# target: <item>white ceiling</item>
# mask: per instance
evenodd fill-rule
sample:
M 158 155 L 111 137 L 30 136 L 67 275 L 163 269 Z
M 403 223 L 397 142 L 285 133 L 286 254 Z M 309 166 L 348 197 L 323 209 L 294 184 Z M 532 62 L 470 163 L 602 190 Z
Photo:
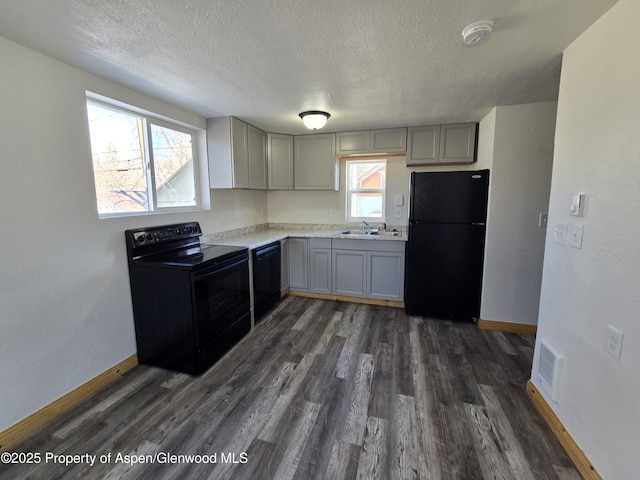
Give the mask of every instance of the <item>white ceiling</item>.
M 308 133 L 297 116 L 302 110 L 324 109 L 332 114 L 325 131 L 332 131 L 479 120 L 494 106 L 557 100 L 562 51 L 618 0 L 181 0 L 1 0 L 0 5 L 0 35 L 52 57 L 208 117 L 234 115 L 268 131 L 295 134 Z M 461 30 L 467 25 L 483 18 L 495 21 L 493 34 L 486 43 L 472 47 L 462 44 Z

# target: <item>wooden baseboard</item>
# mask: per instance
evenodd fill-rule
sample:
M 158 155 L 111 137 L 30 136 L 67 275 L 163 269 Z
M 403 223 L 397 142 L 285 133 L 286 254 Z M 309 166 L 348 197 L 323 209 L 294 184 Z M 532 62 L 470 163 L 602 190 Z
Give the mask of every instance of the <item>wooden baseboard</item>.
M 526 390 L 533 403 L 566 451 L 585 480 L 602 480 L 602 478 L 588 459 L 584 453 L 579 447 L 541 394 L 530 379 L 526 386 Z
M 135 354 L 119 363 L 41 409 L 4 431 L 0 433 L 0 452 L 1 452 L 21 441 L 51 420 L 66 411 L 138 365 L 137 355 Z
M 371 299 L 356 297 L 344 296 L 329 294 L 323 294 L 300 291 L 289 291 L 288 294 L 292 296 L 297 296 L 321 299 L 367 304 L 386 306 L 397 308 L 404 308 L 404 302 L 398 301 Z
M 507 332 L 521 334 L 531 335 L 535 336 L 537 332 L 537 325 L 522 324 L 489 320 L 482 319 L 478 319 L 477 326 L 482 329 Z

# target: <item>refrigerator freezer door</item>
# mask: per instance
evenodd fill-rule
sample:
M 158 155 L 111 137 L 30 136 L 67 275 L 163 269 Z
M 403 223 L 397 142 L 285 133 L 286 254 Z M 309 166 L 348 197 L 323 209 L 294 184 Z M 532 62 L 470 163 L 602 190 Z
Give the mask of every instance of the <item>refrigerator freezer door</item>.
M 489 174 L 489 170 L 481 170 L 479 171 L 440 172 L 413 172 L 411 176 L 410 221 L 416 221 L 430 223 L 454 223 L 467 224 L 486 223 Z
M 476 225 L 442 224 L 427 224 L 410 222 L 409 227 L 409 240 L 407 248 L 405 289 L 405 309 L 408 314 L 465 320 L 479 317 L 484 251 L 485 227 Z

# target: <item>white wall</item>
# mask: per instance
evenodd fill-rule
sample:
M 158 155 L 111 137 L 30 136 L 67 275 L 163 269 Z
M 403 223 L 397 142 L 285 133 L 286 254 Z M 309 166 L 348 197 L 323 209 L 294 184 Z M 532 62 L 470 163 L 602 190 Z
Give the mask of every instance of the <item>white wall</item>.
M 481 126 L 492 121 L 494 125 L 494 141 L 490 151 L 485 153 L 492 158 L 483 288 L 481 311 L 481 319 L 535 325 L 537 321 L 546 229 L 539 227 L 539 213 L 547 213 L 552 169 L 555 122 L 557 102 L 548 102 L 495 108 Z M 484 151 L 482 143 L 478 150 Z
M 85 103 L 85 90 L 90 90 L 181 121 L 200 128 L 205 128 L 205 119 L 191 113 L 160 102 L 58 62 L 0 38 L 0 256 L 0 424 L 2 431 L 136 352 L 123 230 L 140 226 L 198 220 L 207 233 L 266 222 L 265 192 L 216 192 L 211 195 L 212 212 L 204 212 L 98 220 Z M 225 218 L 220 211 L 220 204 L 225 208 Z
M 640 436 L 640 346 L 640 296 L 640 64 L 637 45 L 637 21 L 640 17 L 640 3 L 636 0 L 621 0 L 564 52 L 558 109 L 549 223 L 544 264 L 538 334 L 538 341 L 546 337 L 565 356 L 560 378 L 558 403 L 551 401 L 537 381 L 534 368 L 532 378 L 567 429 L 604 479 L 639 479 L 638 447 Z M 551 242 L 553 222 L 584 225 L 583 245 L 581 250 Z M 620 362 L 604 351 L 608 323 L 625 332 Z M 585 216 L 581 218 L 569 217 L 569 198 L 576 193 L 585 193 L 587 197 Z M 540 352 L 536 347 L 534 366 Z

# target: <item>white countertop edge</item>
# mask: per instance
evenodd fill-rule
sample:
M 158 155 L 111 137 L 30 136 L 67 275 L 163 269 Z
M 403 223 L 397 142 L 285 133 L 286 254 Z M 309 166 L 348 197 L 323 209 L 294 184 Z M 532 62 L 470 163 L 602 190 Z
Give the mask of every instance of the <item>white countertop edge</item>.
M 252 250 L 276 241 L 280 241 L 287 238 L 339 238 L 372 241 L 407 241 L 406 235 L 390 236 L 342 234 L 338 234 L 336 230 L 294 229 L 281 230 L 279 229 L 268 229 L 224 238 L 215 238 L 217 235 L 204 235 L 200 237 L 201 244 L 226 245 L 246 247 Z

